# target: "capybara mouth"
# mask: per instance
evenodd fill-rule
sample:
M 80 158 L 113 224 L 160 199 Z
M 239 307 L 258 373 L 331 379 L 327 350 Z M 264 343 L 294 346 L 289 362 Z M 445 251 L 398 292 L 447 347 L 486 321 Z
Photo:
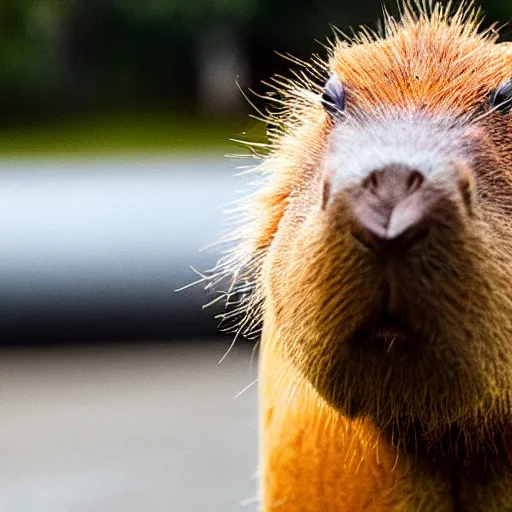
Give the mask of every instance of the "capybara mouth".
M 406 353 L 411 355 L 419 353 L 426 342 L 417 330 L 415 329 L 402 317 L 384 312 L 380 312 L 372 317 L 357 330 L 351 338 L 349 342 L 351 350 L 371 352 L 377 354 L 386 354 L 399 353 L 402 355 Z

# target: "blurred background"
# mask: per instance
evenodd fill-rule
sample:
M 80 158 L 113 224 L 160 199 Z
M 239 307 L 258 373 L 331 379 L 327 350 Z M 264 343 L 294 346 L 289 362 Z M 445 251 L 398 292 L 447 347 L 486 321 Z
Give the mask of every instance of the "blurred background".
M 287 74 L 290 63 L 275 51 L 307 59 L 313 53 L 326 54 L 322 43 L 332 35 L 331 24 L 347 31 L 364 23 L 375 29 L 382 12 L 381 1 L 300 0 L 0 0 L 0 416 L 0 512 L 203 511 L 256 510 L 257 437 L 255 376 L 257 363 L 255 345 L 241 339 L 221 365 L 216 365 L 232 342 L 216 330 L 215 310 L 200 309 L 210 299 L 198 285 L 176 294 L 174 290 L 197 279 L 190 266 L 202 272 L 214 266 L 218 254 L 213 250 L 198 251 L 216 241 L 224 232 L 222 211 L 248 188 L 247 178 L 235 176 L 238 166 L 255 165 L 254 159 L 225 159 L 225 153 L 248 154 L 229 139 L 265 140 L 265 127 L 250 118 L 251 108 L 239 89 L 263 94 L 268 88 L 261 82 L 274 74 Z M 511 0 L 482 1 L 489 22 L 512 20 Z M 383 2 L 391 13 L 397 13 L 396 2 Z M 248 93 L 255 105 L 265 107 L 261 99 Z M 512 32 L 505 26 L 502 37 L 510 39 Z

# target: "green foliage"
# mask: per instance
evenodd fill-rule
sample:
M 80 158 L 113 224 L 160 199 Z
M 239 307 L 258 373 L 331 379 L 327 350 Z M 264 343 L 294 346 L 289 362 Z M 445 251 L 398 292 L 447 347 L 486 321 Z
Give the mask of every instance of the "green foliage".
M 355 2 L 343 2 L 339 0 L 8 0 L 0 1 L 0 114 L 78 109 L 83 110 L 115 105 L 128 108 L 165 104 L 172 106 L 193 108 L 198 71 L 197 53 L 198 39 L 210 29 L 235 33 L 251 66 L 253 81 L 284 70 L 289 64 L 276 57 L 274 51 L 287 52 L 305 58 L 312 52 L 323 52 L 320 43 L 332 34 L 329 24 L 350 32 L 350 27 L 368 23 L 373 29 L 382 12 L 381 0 L 359 0 Z M 508 0 L 480 0 L 489 20 L 510 21 L 512 17 L 512 2 Z M 396 0 L 385 0 L 386 7 L 392 12 L 397 12 Z M 506 28 L 502 31 L 505 37 L 512 38 L 512 31 Z
M 127 0 L 117 7 L 124 15 L 142 20 L 153 19 L 166 19 L 171 23 L 178 21 L 185 23 L 191 28 L 213 24 L 227 23 L 239 26 L 250 20 L 258 8 L 258 0 L 213 0 L 192 2 L 188 0 L 147 0 L 143 2 L 136 0 Z
M 261 124 L 254 126 L 245 119 L 209 119 L 193 118 L 162 111 L 156 112 L 140 112 L 95 114 L 87 116 L 59 119 L 59 123 L 49 122 L 32 125 L 27 127 L 11 126 L 0 127 L 0 155 L 24 155 L 28 156 L 54 154 L 124 154 L 132 152 L 138 154 L 155 151 L 159 153 L 172 152 L 217 153 L 247 153 L 247 149 L 237 147 L 230 138 L 244 138 L 245 131 L 250 128 L 250 140 L 263 140 L 264 134 Z

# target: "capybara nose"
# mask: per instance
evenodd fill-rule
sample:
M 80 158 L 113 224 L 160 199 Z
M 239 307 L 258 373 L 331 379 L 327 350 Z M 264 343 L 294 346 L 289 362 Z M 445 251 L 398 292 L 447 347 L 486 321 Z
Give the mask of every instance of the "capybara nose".
M 349 194 L 349 206 L 351 210 L 351 232 L 354 238 L 366 246 L 373 249 L 391 247 L 409 248 L 422 239 L 428 233 L 428 215 L 431 203 L 422 192 L 424 187 L 424 177 L 420 172 L 403 165 L 396 164 L 375 170 L 354 190 Z

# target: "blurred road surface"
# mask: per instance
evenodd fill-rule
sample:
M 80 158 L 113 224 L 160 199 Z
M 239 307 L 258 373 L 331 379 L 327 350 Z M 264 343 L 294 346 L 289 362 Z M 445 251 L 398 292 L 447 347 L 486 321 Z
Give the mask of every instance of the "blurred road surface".
M 256 494 L 256 384 L 234 400 L 236 393 L 255 380 L 255 368 L 249 369 L 251 353 L 247 346 L 233 350 L 221 365 L 216 364 L 230 343 L 226 338 L 214 344 L 155 344 L 122 346 L 63 348 L 49 350 L 6 350 L 0 354 L 0 512 L 252 512 L 258 508 L 253 499 Z
M 234 400 L 235 394 L 254 380 L 256 368 L 249 369 L 251 350 L 247 347 L 235 348 L 221 365 L 216 364 L 230 343 L 225 337 L 214 344 L 133 344 L 128 348 L 118 346 L 61 348 L 49 350 L 5 349 L 0 355 L 0 512 L 209 512 L 254 511 L 258 507 L 252 498 L 256 495 L 256 385 Z

